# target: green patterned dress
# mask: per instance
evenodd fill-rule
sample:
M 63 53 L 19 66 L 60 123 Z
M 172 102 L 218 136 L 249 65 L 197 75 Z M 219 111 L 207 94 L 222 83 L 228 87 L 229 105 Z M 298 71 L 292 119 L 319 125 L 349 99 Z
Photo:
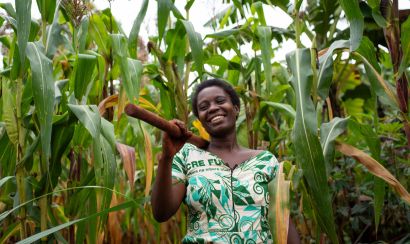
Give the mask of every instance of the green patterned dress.
M 213 154 L 188 143 L 174 156 L 172 167 L 172 176 L 179 182 L 184 182 L 187 190 L 184 201 L 188 207 L 188 231 L 182 242 L 187 243 L 272 243 L 267 217 L 269 201 L 268 184 L 275 176 L 279 166 L 276 157 L 268 151 L 264 151 L 253 157 L 237 165 L 234 169 L 230 169 L 220 158 Z

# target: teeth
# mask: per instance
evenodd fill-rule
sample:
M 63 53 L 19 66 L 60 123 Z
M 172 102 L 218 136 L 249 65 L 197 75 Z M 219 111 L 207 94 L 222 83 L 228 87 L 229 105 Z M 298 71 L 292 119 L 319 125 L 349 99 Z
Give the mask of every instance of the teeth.
M 223 119 L 223 116 L 217 116 L 213 118 L 212 118 L 211 122 L 217 122 Z

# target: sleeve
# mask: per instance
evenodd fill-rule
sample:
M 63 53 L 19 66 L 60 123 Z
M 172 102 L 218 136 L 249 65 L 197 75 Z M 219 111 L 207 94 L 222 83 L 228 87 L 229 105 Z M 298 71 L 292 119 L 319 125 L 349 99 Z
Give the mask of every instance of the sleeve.
M 181 150 L 175 154 L 172 163 L 172 178 L 178 182 L 181 182 L 186 183 L 186 160 L 187 152 L 186 143 L 182 149 L 181 147 Z

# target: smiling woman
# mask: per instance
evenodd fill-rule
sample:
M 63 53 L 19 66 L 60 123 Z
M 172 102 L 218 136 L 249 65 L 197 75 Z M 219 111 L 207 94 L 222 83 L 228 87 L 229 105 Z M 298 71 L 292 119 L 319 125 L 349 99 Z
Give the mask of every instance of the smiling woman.
M 279 165 L 275 156 L 268 151 L 254 150 L 242 147 L 238 144 L 235 123 L 238 117 L 240 105 L 240 100 L 232 86 L 225 82 L 217 79 L 203 81 L 197 88 L 192 97 L 193 111 L 210 135 L 210 144 L 205 148 L 200 148 L 185 142 L 192 135 L 181 121 L 173 121 L 181 130 L 182 137 L 174 138 L 165 133 L 163 139 L 163 151 L 159 164 L 157 175 L 152 194 L 152 202 L 154 217 L 159 221 L 165 221 L 175 213 L 183 200 L 188 207 L 189 218 L 188 231 L 182 243 L 234 243 L 238 240 L 248 243 L 273 243 L 267 219 L 269 202 L 268 183 L 275 178 Z M 289 243 L 299 243 L 299 237 L 291 223 Z

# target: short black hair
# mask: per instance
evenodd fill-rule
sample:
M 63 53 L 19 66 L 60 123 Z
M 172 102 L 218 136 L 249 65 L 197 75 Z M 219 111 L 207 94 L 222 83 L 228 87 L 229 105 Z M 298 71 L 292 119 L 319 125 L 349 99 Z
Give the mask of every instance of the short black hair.
M 196 87 L 194 92 L 192 96 L 192 109 L 193 113 L 197 118 L 198 116 L 197 104 L 198 100 L 198 94 L 204 89 L 210 87 L 215 86 L 219 87 L 225 91 L 230 97 L 232 104 L 235 105 L 240 109 L 240 101 L 239 96 L 235 90 L 234 90 L 233 86 L 229 84 L 229 83 L 219 79 L 214 78 L 216 79 L 210 79 L 203 81 L 199 84 Z

